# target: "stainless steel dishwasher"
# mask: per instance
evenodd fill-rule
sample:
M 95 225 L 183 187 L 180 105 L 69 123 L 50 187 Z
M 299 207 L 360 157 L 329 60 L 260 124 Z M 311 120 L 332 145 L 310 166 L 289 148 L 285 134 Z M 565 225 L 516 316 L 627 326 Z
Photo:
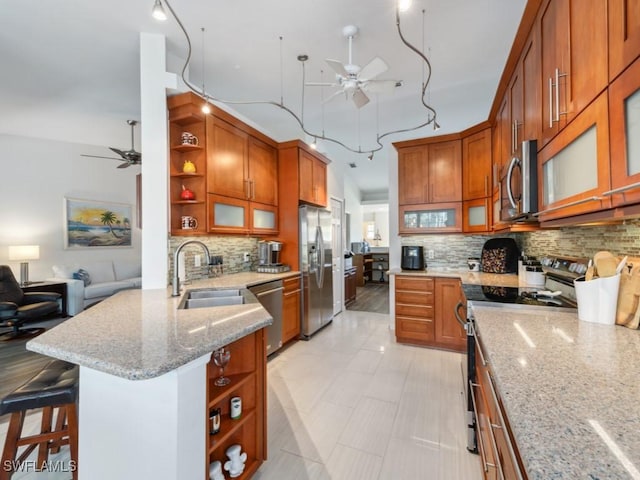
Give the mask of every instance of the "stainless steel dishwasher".
M 284 289 L 282 280 L 278 280 L 250 287 L 249 289 L 257 298 L 260 303 L 269 313 L 273 318 L 273 325 L 266 327 L 267 339 L 267 345 L 266 347 L 267 355 L 270 355 L 282 347 L 282 324 L 283 292 Z

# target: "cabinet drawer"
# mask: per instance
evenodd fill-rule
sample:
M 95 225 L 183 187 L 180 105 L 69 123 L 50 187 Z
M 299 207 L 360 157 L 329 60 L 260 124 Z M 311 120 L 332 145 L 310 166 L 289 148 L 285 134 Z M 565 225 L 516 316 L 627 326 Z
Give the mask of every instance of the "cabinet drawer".
M 409 277 L 397 276 L 395 284 L 396 291 L 403 290 L 408 290 L 422 292 L 433 292 L 434 288 L 434 278 Z
M 396 316 L 396 334 L 399 338 L 404 339 L 424 341 L 433 341 L 434 337 L 434 328 L 433 321 L 401 316 Z
M 295 276 L 297 277 L 292 277 L 283 279 L 284 293 L 289 293 L 300 289 L 300 280 L 301 280 L 299 276 Z
M 429 305 L 420 305 L 404 304 L 396 303 L 396 316 L 401 315 L 412 316 L 421 318 L 426 319 L 434 319 L 434 310 L 433 306 Z
M 434 298 L 433 292 L 421 292 L 401 290 L 396 290 L 396 303 L 399 304 L 417 305 L 426 306 L 433 306 Z

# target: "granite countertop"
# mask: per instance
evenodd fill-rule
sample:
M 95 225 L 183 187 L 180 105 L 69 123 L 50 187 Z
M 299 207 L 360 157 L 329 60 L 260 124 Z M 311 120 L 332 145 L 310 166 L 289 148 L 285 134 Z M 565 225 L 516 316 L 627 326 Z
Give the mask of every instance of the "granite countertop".
M 171 297 L 171 287 L 166 289 L 132 290 L 122 291 L 101 302 L 28 342 L 26 349 L 130 380 L 148 379 L 162 375 L 272 323 L 272 317 L 257 301 L 241 305 L 222 306 L 207 308 L 177 309 L 182 297 Z M 274 274 L 244 272 L 194 282 L 183 286 L 183 291 L 200 288 L 243 288 L 295 275 L 300 272 L 289 272 Z
M 563 313 L 533 309 L 520 309 L 473 306 L 478 332 L 511 428 L 529 479 L 640 479 L 640 415 L 638 405 L 640 398 L 640 332 L 620 326 L 595 324 L 577 320 L 577 313 Z
M 402 270 L 398 268 L 392 269 L 388 271 L 389 275 L 423 276 L 430 277 L 437 277 L 460 278 L 463 284 L 469 284 L 495 286 L 515 287 L 519 286 L 517 274 L 499 274 L 479 272 L 472 272 L 467 269 L 439 267 L 434 267 L 427 270 Z

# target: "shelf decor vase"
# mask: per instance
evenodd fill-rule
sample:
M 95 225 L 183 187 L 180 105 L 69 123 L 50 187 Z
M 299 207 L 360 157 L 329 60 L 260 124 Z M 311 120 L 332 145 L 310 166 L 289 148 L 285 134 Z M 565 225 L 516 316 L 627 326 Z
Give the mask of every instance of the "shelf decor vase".
M 192 161 L 188 160 L 186 160 L 185 159 L 182 170 L 184 174 L 185 173 L 191 174 L 196 173 L 196 168 Z
M 195 199 L 195 195 L 192 191 L 188 189 L 183 185 L 182 186 L 182 191 L 180 194 L 181 199 L 184 200 L 193 200 Z

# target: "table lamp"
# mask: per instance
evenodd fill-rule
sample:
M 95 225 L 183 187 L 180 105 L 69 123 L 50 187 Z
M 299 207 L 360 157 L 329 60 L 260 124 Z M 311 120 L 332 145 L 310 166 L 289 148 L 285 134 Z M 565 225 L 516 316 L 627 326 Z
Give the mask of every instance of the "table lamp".
M 9 246 L 9 260 L 16 261 L 20 261 L 20 286 L 26 286 L 29 284 L 28 275 L 28 262 L 25 260 L 35 260 L 39 259 L 39 245 L 25 245 L 23 246 Z

